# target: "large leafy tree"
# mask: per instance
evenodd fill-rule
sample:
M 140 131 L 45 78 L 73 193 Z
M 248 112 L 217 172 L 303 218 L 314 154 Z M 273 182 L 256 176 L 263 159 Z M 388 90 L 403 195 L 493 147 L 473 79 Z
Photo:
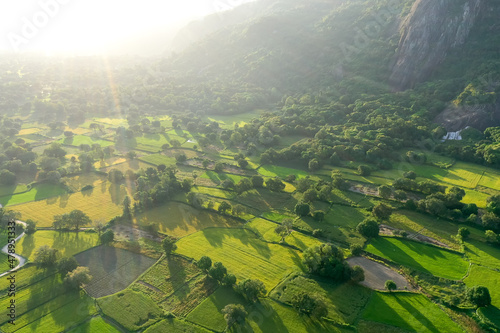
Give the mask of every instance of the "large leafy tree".
M 483 286 L 475 286 L 467 290 L 466 295 L 468 300 L 476 306 L 479 307 L 485 307 L 491 305 L 491 297 L 488 288 L 487 288 Z
M 356 229 L 359 233 L 367 238 L 373 238 L 378 236 L 379 232 L 379 224 L 373 219 L 368 218 L 370 219 L 366 219 L 357 225 Z
M 246 298 L 253 302 L 257 301 L 259 297 L 264 297 L 267 291 L 264 284 L 262 281 L 255 279 L 247 279 L 237 284 L 236 290 Z
M 224 315 L 228 328 L 232 327 L 235 323 L 242 323 L 244 322 L 247 315 L 247 313 L 242 305 L 238 304 L 228 304 L 221 311 Z
M 174 237 L 170 236 L 166 236 L 163 240 L 162 242 L 162 246 L 166 255 L 168 256 L 169 255 L 174 251 L 177 249 L 177 245 L 175 244 L 176 240 Z

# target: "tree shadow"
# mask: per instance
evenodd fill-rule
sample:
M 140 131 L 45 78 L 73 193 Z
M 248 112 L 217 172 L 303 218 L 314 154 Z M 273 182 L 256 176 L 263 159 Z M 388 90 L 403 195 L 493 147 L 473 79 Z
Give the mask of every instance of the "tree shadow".
M 394 295 L 394 299 L 398 302 L 398 304 L 406 310 L 410 315 L 421 323 L 422 327 L 431 332 L 439 333 L 440 331 L 436 326 L 419 311 L 402 297 L 396 293 L 392 295 Z

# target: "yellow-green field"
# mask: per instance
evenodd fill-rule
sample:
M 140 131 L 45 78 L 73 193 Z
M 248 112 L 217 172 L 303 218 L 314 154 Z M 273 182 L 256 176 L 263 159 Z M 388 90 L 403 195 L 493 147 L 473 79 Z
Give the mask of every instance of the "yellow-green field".
M 233 227 L 242 226 L 239 222 L 229 217 L 222 216 L 218 214 L 196 209 L 188 205 L 179 203 L 172 202 L 160 207 L 153 208 L 137 216 L 137 223 L 141 224 L 158 223 L 160 232 L 177 237 L 182 237 L 210 227 Z
M 96 233 L 90 232 L 61 232 L 49 230 L 39 230 L 32 234 L 26 235 L 17 243 L 16 252 L 20 255 L 32 261 L 34 260 L 35 253 L 38 248 L 45 245 L 58 250 L 61 256 L 71 256 L 88 249 L 97 245 L 98 241 L 98 237 Z
M 278 225 L 264 219 L 256 218 L 247 224 L 246 223 L 246 228 L 250 229 L 259 235 L 263 240 L 271 242 L 281 242 L 281 237 L 277 235 L 274 231 Z M 313 237 L 305 235 L 299 232 L 293 231 L 290 235 L 286 237 L 285 241 L 287 244 L 295 246 L 303 251 L 309 247 L 314 246 L 321 244 L 319 240 Z
M 247 278 L 259 279 L 263 282 L 268 290 L 274 287 L 280 280 L 293 271 L 300 270 L 302 266 L 300 253 L 296 251 L 281 245 L 271 244 L 266 243 L 256 238 L 255 234 L 250 231 L 242 229 L 230 229 L 216 228 L 214 229 L 207 229 L 181 239 L 177 243 L 178 248 L 177 253 L 193 258 L 197 260 L 206 255 L 210 257 L 213 262 L 220 261 L 227 267 L 229 272 L 235 274 L 239 280 Z
M 126 195 L 132 196 L 124 186 L 115 185 L 108 182 L 104 182 L 92 190 L 67 194 L 44 200 L 32 202 L 15 206 L 15 210 L 22 214 L 22 219 L 31 219 L 38 222 L 38 227 L 51 227 L 54 215 L 59 215 L 70 212 L 76 209 L 80 210 L 87 214 L 92 220 L 102 220 L 107 221 L 114 217 L 122 214 L 122 204 L 123 200 Z

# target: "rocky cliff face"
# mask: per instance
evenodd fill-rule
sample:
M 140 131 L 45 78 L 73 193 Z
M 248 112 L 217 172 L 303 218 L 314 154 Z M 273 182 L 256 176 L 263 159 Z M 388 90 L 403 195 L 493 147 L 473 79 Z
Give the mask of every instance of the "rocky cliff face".
M 417 0 L 414 4 L 410 13 L 403 21 L 401 25 L 401 36 L 392 73 L 390 80 L 395 90 L 402 90 L 413 87 L 414 84 L 423 80 L 444 60 L 448 51 L 463 44 L 466 40 L 479 15 L 484 0 Z

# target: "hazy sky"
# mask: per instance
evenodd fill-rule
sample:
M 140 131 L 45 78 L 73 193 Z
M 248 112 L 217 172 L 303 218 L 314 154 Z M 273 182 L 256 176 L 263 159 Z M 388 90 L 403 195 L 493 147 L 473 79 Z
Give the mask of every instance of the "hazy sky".
M 113 42 L 147 31 L 165 29 L 169 27 L 177 27 L 191 19 L 198 18 L 214 12 L 232 8 L 250 0 L 70 0 L 0 0 L 0 50 L 21 51 L 42 51 L 49 54 L 57 52 L 94 52 L 103 51 Z

